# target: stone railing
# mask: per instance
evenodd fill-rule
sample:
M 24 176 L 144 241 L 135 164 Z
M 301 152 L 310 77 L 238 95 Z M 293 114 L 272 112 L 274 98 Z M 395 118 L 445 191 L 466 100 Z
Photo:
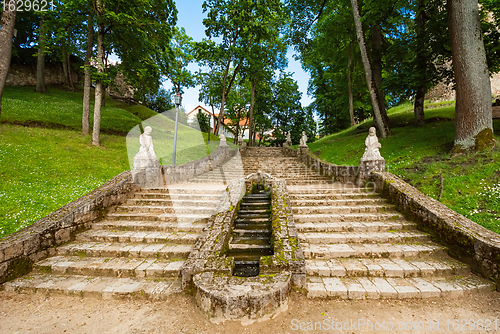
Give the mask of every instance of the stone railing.
M 398 208 L 418 224 L 419 229 L 429 233 L 437 240 L 448 247 L 450 255 L 470 265 L 472 270 L 480 274 L 484 277 L 494 280 L 497 288 L 500 292 L 500 236 L 475 223 L 447 207 L 443 204 L 425 195 L 393 174 L 389 173 L 376 172 L 371 175 L 377 190 L 381 192 L 383 196 L 389 199 L 396 204 Z
M 336 182 L 357 184 L 358 185 L 364 185 L 369 179 L 371 172 L 376 171 L 381 172 L 385 171 L 385 161 L 383 160 L 360 161 L 359 166 L 344 166 L 332 164 L 321 159 L 312 153 L 310 151 L 307 147 L 300 147 L 296 150 L 289 146 L 284 146 L 283 149 L 285 155 L 290 156 L 294 156 L 303 162 L 312 169 L 325 176 L 330 177 Z
M 181 269 L 182 283 L 185 288 L 193 283 L 195 290 L 195 297 L 200 308 L 212 318 L 231 319 L 256 319 L 276 313 L 285 308 L 292 283 L 299 287 L 305 286 L 305 260 L 299 243 L 288 196 L 285 181 L 266 174 L 255 173 L 243 178 L 231 181 L 226 189 L 226 193 L 216 215 L 211 217 L 203 233 Z M 234 266 L 234 259 L 224 254 L 229 240 L 231 227 L 235 218 L 241 198 L 251 189 L 253 182 L 263 182 L 265 186 L 272 187 L 271 201 L 272 205 L 272 233 L 274 244 L 274 255 L 260 257 L 260 275 L 256 277 L 231 277 Z
M 21 276 L 31 271 L 33 263 L 54 254 L 54 247 L 69 241 L 74 237 L 75 233 L 89 228 L 93 222 L 100 220 L 106 213 L 107 208 L 125 201 L 135 189 L 130 171 L 125 171 L 91 192 L 68 204 L 31 225 L 0 240 L 0 284 L 7 281 Z

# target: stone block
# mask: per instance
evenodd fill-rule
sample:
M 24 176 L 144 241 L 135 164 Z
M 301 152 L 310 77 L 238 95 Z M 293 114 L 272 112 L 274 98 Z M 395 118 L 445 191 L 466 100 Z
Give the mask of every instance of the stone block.
M 322 283 L 308 283 L 306 284 L 307 288 L 307 297 L 310 298 L 326 298 L 328 295 L 324 284 Z
M 55 240 L 56 244 L 59 244 L 64 243 L 70 240 L 71 238 L 71 229 L 69 228 L 64 228 L 66 229 L 62 229 L 55 232 Z
M 26 257 L 38 251 L 40 247 L 40 235 L 37 233 L 33 233 L 28 235 L 25 239 L 23 243 L 23 253 Z
M 383 278 L 374 278 L 373 277 L 372 282 L 380 292 L 380 296 L 381 298 L 390 299 L 395 299 L 399 296 L 396 290 Z
M 339 278 L 327 277 L 323 278 L 323 280 L 325 287 L 325 288 L 329 296 L 336 297 L 343 299 L 347 299 L 348 295 L 347 294 L 347 289 L 346 287 Z
M 15 241 L 8 243 L 8 245 L 3 251 L 4 257 L 4 261 L 7 261 L 23 255 L 23 241 L 21 240 L 17 240 L 19 241 Z

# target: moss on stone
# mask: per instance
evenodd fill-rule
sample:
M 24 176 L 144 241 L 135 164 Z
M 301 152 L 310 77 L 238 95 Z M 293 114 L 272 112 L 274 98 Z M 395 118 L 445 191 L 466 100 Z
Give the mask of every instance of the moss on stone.
M 485 128 L 476 136 L 475 141 L 475 146 L 477 151 L 483 151 L 488 149 L 488 150 L 494 147 L 496 143 L 492 129 L 488 128 Z

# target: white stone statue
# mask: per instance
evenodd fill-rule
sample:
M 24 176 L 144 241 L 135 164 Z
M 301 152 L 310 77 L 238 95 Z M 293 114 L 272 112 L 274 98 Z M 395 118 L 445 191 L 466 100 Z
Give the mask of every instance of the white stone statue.
M 220 141 L 219 147 L 222 146 L 228 146 L 226 140 L 224 133 L 222 133 L 219 135 Z
M 305 131 L 302 131 L 302 136 L 300 140 L 300 144 L 299 147 L 307 147 L 306 143 L 307 143 L 308 138 Z
M 238 135 L 238 140 L 237 142 L 239 146 L 243 145 L 243 138 L 241 134 Z
M 291 132 L 289 130 L 286 134 L 286 144 L 289 146 L 293 145 L 292 144 L 291 136 Z
M 150 135 L 153 129 L 149 126 L 144 127 L 144 133 L 140 135 L 139 140 L 141 146 L 139 152 L 135 155 L 134 160 L 134 169 L 139 168 L 143 168 L 152 166 L 154 160 L 158 160 L 155 154 L 153 144 L 152 138 Z
M 367 137 L 365 141 L 365 147 L 366 145 L 365 151 L 361 159 L 361 161 L 370 160 L 383 160 L 383 158 L 380 153 L 379 150 L 381 148 L 381 144 L 379 143 L 378 138 L 376 134 L 376 128 L 374 127 L 370 127 L 369 131 L 369 135 Z
M 154 150 L 152 138 L 150 135 L 153 129 L 149 126 L 144 127 L 144 133 L 140 135 L 139 140 L 141 146 L 139 152 L 135 156 L 133 160 L 133 169 L 132 174 L 136 183 L 141 186 L 159 186 L 161 181 L 161 176 L 159 160 L 156 156 Z M 144 175 L 139 179 L 135 176 L 140 174 Z

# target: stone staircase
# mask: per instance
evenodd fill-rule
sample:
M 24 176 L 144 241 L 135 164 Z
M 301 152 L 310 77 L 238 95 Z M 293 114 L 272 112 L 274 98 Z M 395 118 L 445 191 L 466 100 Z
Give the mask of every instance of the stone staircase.
M 75 240 L 53 250 L 53 256 L 34 264 L 34 270 L 30 274 L 2 285 L 8 291 L 74 294 L 79 296 L 126 297 L 160 299 L 181 290 L 180 269 L 206 224 L 207 218 L 214 213 L 227 184 L 231 179 L 261 171 L 286 180 L 299 239 L 306 259 L 307 282 L 306 287 L 308 297 L 349 299 L 455 297 L 468 293 L 493 290 L 493 282 L 475 276 L 466 265 L 449 257 L 445 248 L 433 242 L 427 234 L 418 231 L 415 223 L 407 220 L 374 191 L 336 183 L 312 171 L 296 158 L 285 156 L 281 148 L 248 148 L 242 152 L 241 162 L 238 158 L 229 161 L 222 167 L 179 184 L 171 185 L 165 189 L 140 189 L 125 203 L 115 208 L 89 230 L 77 235 Z
M 280 149 L 247 148 L 242 157 L 246 175 L 259 170 L 286 179 L 298 235 L 306 260 L 307 282 L 307 297 L 353 299 L 403 298 L 454 297 L 468 293 L 494 289 L 493 283 L 473 275 L 468 267 L 448 256 L 445 248 L 431 241 L 429 235 L 418 231 L 415 223 L 407 220 L 373 190 L 337 183 L 310 170 L 296 158 L 284 156 Z
M 33 272 L 19 279 L 5 283 L 4 287 L 7 291 L 75 294 L 81 296 L 93 295 L 105 298 L 118 297 L 134 297 L 152 299 L 161 299 L 173 293 L 181 292 L 180 270 L 205 226 L 208 219 L 214 212 L 226 187 L 225 185 L 232 177 L 242 175 L 241 159 L 239 164 L 233 159 L 219 169 L 179 184 L 170 185 L 166 188 L 150 189 L 140 189 L 125 203 L 115 208 L 89 230 L 77 235 L 76 240 L 55 249 L 54 256 L 35 263 Z M 224 171 L 228 175 L 217 175 L 218 170 Z

